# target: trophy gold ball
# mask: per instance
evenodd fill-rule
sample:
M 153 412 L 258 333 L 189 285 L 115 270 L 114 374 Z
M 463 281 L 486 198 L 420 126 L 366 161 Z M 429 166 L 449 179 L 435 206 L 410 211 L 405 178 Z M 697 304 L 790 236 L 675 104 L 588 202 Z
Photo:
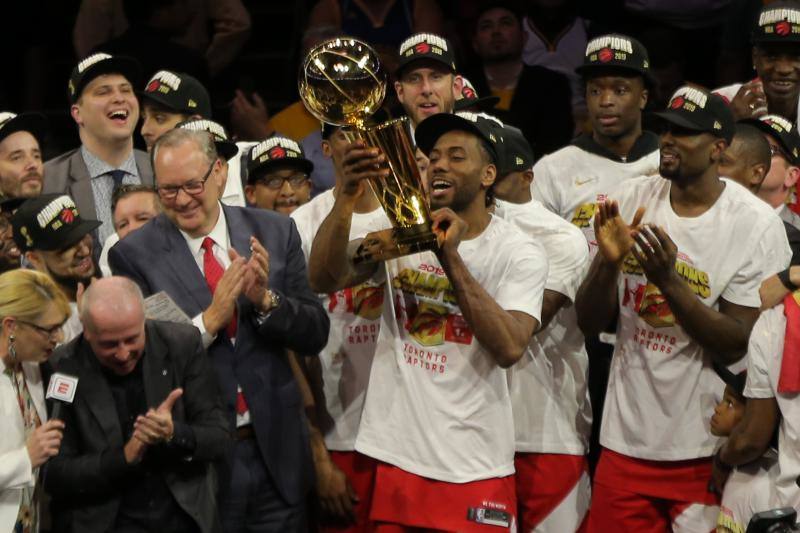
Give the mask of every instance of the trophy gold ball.
M 338 126 L 362 127 L 366 120 L 380 108 L 386 92 L 386 75 L 382 67 L 377 54 L 369 45 L 356 39 L 343 37 L 328 40 L 313 48 L 306 56 L 299 76 L 298 85 L 299 94 L 309 112 L 321 121 Z

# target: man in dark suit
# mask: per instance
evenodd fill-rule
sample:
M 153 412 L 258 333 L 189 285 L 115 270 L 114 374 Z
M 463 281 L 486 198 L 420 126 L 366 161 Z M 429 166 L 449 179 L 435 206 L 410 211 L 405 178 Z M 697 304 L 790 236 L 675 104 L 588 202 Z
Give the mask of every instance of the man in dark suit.
M 139 118 L 139 105 L 134 90 L 138 83 L 139 65 L 130 58 L 99 53 L 85 58 L 73 69 L 68 86 L 68 94 L 71 104 L 70 113 L 78 128 L 81 146 L 46 162 L 43 193 L 68 193 L 75 201 L 81 213 L 88 218 L 103 222 L 94 236 L 98 244 L 94 258 L 99 258 L 100 249 L 106 238 L 114 232 L 111 205 L 112 192 L 121 184 L 153 184 L 152 170 L 147 154 L 133 148 L 133 133 Z
M 73 403 L 62 403 L 60 416 L 67 428 L 59 455 L 49 462 L 45 486 L 52 496 L 53 527 L 56 532 L 135 532 L 154 531 L 187 532 L 219 532 L 220 526 L 215 498 L 217 486 L 210 462 L 222 456 L 230 439 L 215 377 L 196 329 L 190 325 L 145 320 L 142 294 L 134 283 L 119 276 L 96 281 L 85 292 L 81 314 L 85 333 L 58 349 L 63 357 L 56 370 L 79 378 Z
M 330 320 L 309 287 L 299 236 L 292 219 L 273 212 L 220 205 L 219 199 L 225 176 L 212 138 L 208 133 L 177 128 L 164 134 L 152 148 L 157 188 L 164 212 L 112 248 L 108 256 L 112 272 L 132 278 L 148 294 L 165 290 L 191 318 L 202 333 L 219 380 L 230 427 L 237 441 L 221 478 L 220 511 L 225 531 L 301 531 L 305 529 L 304 501 L 312 482 L 312 466 L 301 397 L 285 352 L 316 353 L 326 344 Z

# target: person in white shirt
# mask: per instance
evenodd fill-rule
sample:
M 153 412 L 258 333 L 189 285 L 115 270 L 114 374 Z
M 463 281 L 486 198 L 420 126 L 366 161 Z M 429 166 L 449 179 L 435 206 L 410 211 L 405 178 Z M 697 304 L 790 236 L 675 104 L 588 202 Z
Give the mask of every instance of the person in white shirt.
M 549 266 L 542 307 L 542 328 L 533 337 L 523 358 L 508 370 L 515 429 L 515 477 L 520 531 L 535 531 L 540 533 L 577 531 L 587 514 L 590 498 L 587 452 L 591 423 L 591 409 L 587 388 L 588 358 L 572 301 L 589 267 L 588 246 L 580 230 L 531 198 L 530 183 L 535 177 L 531 169 L 534 158 L 533 151 L 521 131 L 507 125 L 503 129 L 497 180 L 493 188 L 497 203 L 496 214 L 510 222 L 545 248 Z
M 754 514 L 770 509 L 770 495 L 777 471 L 777 456 L 774 450 L 768 448 L 764 455 L 749 463 L 740 466 L 732 470 L 724 486 L 716 530 L 720 533 L 739 533 L 745 531 Z M 722 365 L 714 365 L 715 371 L 726 384 L 722 398 L 718 403 L 710 420 L 710 428 L 712 435 L 719 437 L 729 437 L 734 429 L 742 420 L 747 401 L 743 394 L 747 377 L 745 371 L 735 374 Z
M 800 487 L 797 483 L 800 473 L 800 448 L 796 444 L 800 431 L 800 416 L 798 398 L 800 390 L 800 336 L 800 293 L 794 293 L 786 296 L 782 303 L 763 312 L 754 326 L 749 342 L 747 380 L 744 395 L 747 399 L 742 421 L 734 428 L 729 439 L 714 457 L 714 482 L 717 487 L 725 486 L 725 491 L 732 480 L 728 476 L 734 466 L 745 465 L 761 457 L 768 449 L 776 429 L 778 429 L 778 472 L 773 484 L 767 509 L 781 507 L 800 509 Z
M 328 313 L 331 325 L 327 345 L 317 356 L 306 358 L 310 382 L 321 405 L 316 406 L 316 417 L 311 426 L 311 443 L 317 475 L 317 493 L 324 512 L 321 527 L 332 526 L 331 530 L 343 531 L 342 522 L 355 529 L 367 527 L 369 519 L 369 503 L 375 471 L 373 460 L 355 451 L 355 444 L 377 339 L 386 284 L 367 281 L 358 285 L 320 295 L 320 301 Z M 315 235 L 332 208 L 342 186 L 342 159 L 349 143 L 341 128 L 322 123 L 323 153 L 332 159 L 337 181 L 333 189 L 325 191 L 291 213 L 300 235 L 302 250 L 308 263 Z M 392 226 L 375 195 L 368 191 L 356 200 L 351 223 L 350 240 L 362 238 L 374 228 Z
M 710 434 L 704 414 L 710 411 L 723 388 L 710 363 L 734 364 L 745 354 L 750 331 L 759 314 L 761 281 L 788 266 L 791 254 L 781 222 L 772 209 L 735 182 L 718 177 L 717 162 L 733 136 L 735 125 L 731 112 L 720 97 L 688 85 L 677 90 L 665 111 L 656 114 L 665 127 L 660 139 L 660 175 L 628 181 L 600 205 L 594 223 L 600 249 L 575 299 L 580 328 L 588 335 L 603 330 L 618 312 L 617 335 L 600 437 L 603 448 L 594 481 L 589 531 L 638 530 L 710 531 L 714 526 L 718 512 L 718 497 L 707 489 L 716 438 Z
M 511 224 L 487 212 L 486 194 L 496 177 L 498 126 L 493 119 L 467 112 L 455 114 L 440 113 L 422 121 L 416 131 L 417 144 L 430 160 L 426 181 L 430 196 L 433 224 L 440 246 L 438 253 L 423 252 L 383 262 L 354 266 L 348 244 L 354 207 L 367 185 L 364 180 L 377 174 L 388 176 L 382 153 L 359 142 L 349 144 L 343 160 L 344 175 L 331 212 L 316 233 L 308 268 L 312 289 L 325 294 L 372 279 L 386 283 L 380 328 L 355 450 L 378 461 L 369 520 L 392 527 L 469 531 L 490 523 L 511 532 L 516 529 L 514 485 L 514 431 L 512 409 L 505 369 L 522 358 L 539 323 L 548 264 L 543 249 Z

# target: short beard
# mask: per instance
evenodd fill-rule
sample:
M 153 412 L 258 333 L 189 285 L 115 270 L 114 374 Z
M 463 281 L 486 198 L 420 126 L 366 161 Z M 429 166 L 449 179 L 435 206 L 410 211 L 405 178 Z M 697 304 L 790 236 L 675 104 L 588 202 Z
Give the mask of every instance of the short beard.
M 91 275 L 85 278 L 78 278 L 70 276 L 61 276 L 48 269 L 48 273 L 58 285 L 68 290 L 71 295 L 77 292 L 78 284 L 81 283 L 86 287 L 90 284 L 93 277 L 97 277 L 97 273 L 100 272 L 99 265 L 93 258 L 92 260 L 94 269 Z

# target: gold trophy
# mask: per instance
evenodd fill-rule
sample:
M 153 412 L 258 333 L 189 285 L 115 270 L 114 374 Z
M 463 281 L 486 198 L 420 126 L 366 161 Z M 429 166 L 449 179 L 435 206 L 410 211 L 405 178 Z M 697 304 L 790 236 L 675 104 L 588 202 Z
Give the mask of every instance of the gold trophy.
M 379 148 L 386 158 L 385 164 L 390 170 L 389 176 L 369 179 L 370 186 L 393 225 L 391 232 L 376 232 L 367 235 L 356 253 L 355 263 L 381 261 L 426 250 L 438 250 L 438 241 L 433 232 L 427 196 L 424 191 L 415 158 L 414 147 L 409 137 L 406 117 L 385 122 L 378 125 L 368 125 L 369 119 L 380 107 L 385 95 L 387 81 L 376 52 L 367 44 L 353 38 L 335 38 L 327 41 L 312 49 L 305 58 L 298 82 L 299 94 L 309 112 L 321 121 L 343 127 L 343 132 L 349 141 L 361 140 L 368 146 Z

